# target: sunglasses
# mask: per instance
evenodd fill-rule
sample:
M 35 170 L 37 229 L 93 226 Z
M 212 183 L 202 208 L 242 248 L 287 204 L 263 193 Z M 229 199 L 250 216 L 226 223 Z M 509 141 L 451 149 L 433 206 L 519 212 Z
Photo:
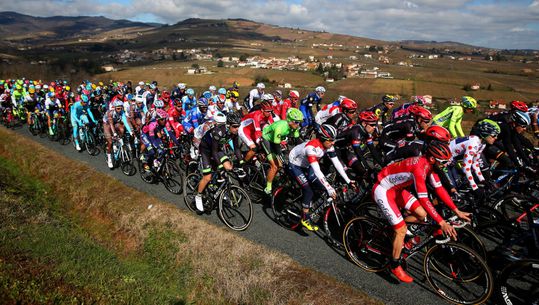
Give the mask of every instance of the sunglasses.
M 120 111 L 124 109 L 121 107 L 116 107 L 115 109 L 116 111 Z
M 233 124 L 235 125 L 230 125 L 231 128 L 238 128 L 241 126 L 239 125 Z
M 451 160 L 447 160 L 437 159 L 435 160 L 441 165 L 445 166 L 450 163 Z
M 300 124 L 303 122 L 301 121 L 291 121 L 296 124 Z
M 223 104 L 226 103 L 222 101 L 218 101 L 217 104 Z
M 377 127 L 377 123 L 374 123 L 370 124 L 366 124 L 369 126 L 373 127 Z

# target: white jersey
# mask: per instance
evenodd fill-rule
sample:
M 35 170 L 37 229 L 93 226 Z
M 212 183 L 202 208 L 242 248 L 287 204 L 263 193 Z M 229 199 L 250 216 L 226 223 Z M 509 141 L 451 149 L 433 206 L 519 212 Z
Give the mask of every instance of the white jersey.
M 339 105 L 335 105 L 334 103 L 326 105 L 316 113 L 315 118 L 315 122 L 320 125 L 324 124 L 330 117 L 341 112 L 341 109 Z
M 472 170 L 480 181 L 484 181 L 485 179 L 480 169 L 481 162 L 481 155 L 486 145 L 482 143 L 480 137 L 473 135 L 468 136 L 470 137 L 464 137 L 455 139 L 450 142 L 450 146 L 453 158 L 463 156 L 463 165 L 462 169 L 469 183 L 473 190 L 476 190 L 478 187 L 474 179 L 472 172 Z

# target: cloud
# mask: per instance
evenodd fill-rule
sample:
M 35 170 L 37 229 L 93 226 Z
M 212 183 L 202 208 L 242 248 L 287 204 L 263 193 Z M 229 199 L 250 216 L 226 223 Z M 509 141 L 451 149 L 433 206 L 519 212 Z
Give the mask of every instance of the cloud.
M 529 1 L 522 0 L 509 2 L 495 1 L 455 0 L 448 1 L 428 0 L 259 0 L 250 1 L 220 0 L 113 0 L 109 2 L 105 0 L 94 1 L 82 0 L 21 0 L 17 1 L 1 1 L 0 10 L 10 10 L 37 16 L 70 15 L 102 15 L 112 18 L 125 18 L 133 20 L 154 21 L 172 24 L 190 17 L 219 19 L 226 18 L 244 18 L 272 24 L 361 36 L 384 40 L 422 39 L 444 41 L 448 40 L 499 48 L 539 48 L 539 0 Z M 151 20 L 147 16 L 154 16 Z

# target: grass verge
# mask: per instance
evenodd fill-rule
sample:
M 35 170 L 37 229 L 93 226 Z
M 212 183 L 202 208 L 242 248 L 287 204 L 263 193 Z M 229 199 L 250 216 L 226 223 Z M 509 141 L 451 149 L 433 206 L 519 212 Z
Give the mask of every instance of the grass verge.
M 132 189 L 114 179 L 83 164 L 69 159 L 13 132 L 0 128 L 0 169 L 2 185 L 0 236 L 0 295 L 8 295 L 11 302 L 36 303 L 108 303 L 247 304 L 380 304 L 376 300 L 328 276 L 301 266 L 289 257 L 252 242 L 224 229 L 210 224 L 144 193 Z

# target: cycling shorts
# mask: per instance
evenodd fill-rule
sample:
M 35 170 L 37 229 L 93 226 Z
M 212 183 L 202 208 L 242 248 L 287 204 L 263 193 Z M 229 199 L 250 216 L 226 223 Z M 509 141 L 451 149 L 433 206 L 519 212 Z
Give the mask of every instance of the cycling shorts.
M 400 210 L 403 208 L 410 211 L 413 211 L 421 205 L 416 198 L 407 190 L 397 190 L 393 188 L 389 189 L 389 190 L 376 183 L 373 189 L 373 198 L 385 217 L 393 227 L 394 229 L 398 229 L 406 225 Z

